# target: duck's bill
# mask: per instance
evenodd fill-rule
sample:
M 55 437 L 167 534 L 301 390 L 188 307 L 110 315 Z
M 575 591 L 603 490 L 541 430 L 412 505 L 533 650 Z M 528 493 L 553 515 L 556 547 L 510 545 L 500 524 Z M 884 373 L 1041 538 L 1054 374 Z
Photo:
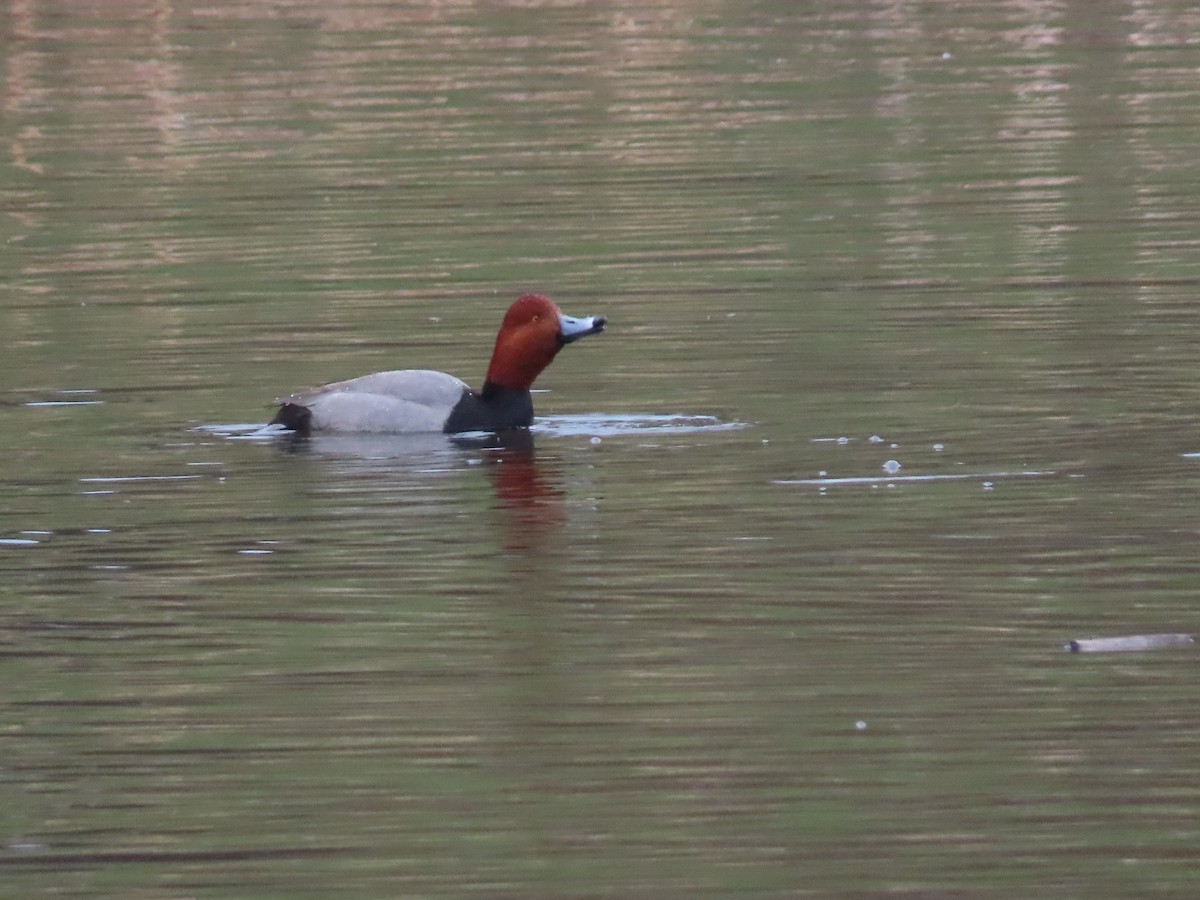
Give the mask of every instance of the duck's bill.
M 576 317 L 568 316 L 560 313 L 559 317 L 560 331 L 560 339 L 563 344 L 571 343 L 583 337 L 604 331 L 606 326 L 606 318 L 602 316 Z

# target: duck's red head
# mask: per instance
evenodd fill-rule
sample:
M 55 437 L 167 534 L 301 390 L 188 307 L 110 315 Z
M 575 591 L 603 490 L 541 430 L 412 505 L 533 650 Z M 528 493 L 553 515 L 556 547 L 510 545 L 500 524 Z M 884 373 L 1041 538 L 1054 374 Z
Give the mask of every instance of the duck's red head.
M 549 365 L 563 345 L 604 330 L 607 320 L 600 316 L 577 318 L 564 315 L 553 301 L 539 294 L 526 294 L 515 301 L 508 310 L 500 327 L 487 376 L 488 383 L 515 390 L 528 390 L 544 368 Z

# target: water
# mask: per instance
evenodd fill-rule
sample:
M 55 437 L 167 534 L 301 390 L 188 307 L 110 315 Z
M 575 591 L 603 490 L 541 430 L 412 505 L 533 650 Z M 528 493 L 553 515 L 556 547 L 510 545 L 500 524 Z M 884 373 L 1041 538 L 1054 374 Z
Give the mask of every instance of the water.
M 0 893 L 22 896 L 1040 896 L 1192 896 L 1200 835 L 1193 648 L 1074 656 L 1068 639 L 1196 631 L 1197 325 L 1196 13 L 1187 4 L 1006 6 L 737 3 L 612 6 L 247 2 L 94 6 L 24 1 L 1 13 L 3 169 L 0 568 L 5 709 L 0 777 Z M 438 367 L 478 383 L 502 309 L 524 290 L 545 290 L 571 314 L 606 314 L 610 331 L 565 350 L 538 383 L 538 424 L 524 441 L 326 437 L 298 443 L 255 436 L 275 395 L 388 367 Z

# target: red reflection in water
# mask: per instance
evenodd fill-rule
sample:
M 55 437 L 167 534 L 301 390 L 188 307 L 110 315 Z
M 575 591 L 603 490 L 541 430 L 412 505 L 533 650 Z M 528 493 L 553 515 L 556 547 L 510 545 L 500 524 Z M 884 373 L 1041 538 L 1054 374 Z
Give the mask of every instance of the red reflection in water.
M 561 471 L 536 457 L 531 436 L 527 434 L 505 441 L 505 445 L 486 455 L 487 471 L 496 493 L 497 507 L 504 512 L 506 536 L 504 548 L 511 551 L 528 551 L 540 545 L 546 538 L 560 529 L 566 518 L 565 493 L 561 485 Z

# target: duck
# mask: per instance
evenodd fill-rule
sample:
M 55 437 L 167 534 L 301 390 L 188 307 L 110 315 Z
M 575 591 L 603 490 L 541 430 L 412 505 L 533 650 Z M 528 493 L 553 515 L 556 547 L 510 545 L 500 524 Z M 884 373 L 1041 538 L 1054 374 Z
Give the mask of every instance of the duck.
M 552 300 L 542 294 L 528 293 L 513 302 L 503 317 L 482 388 L 476 391 L 459 378 L 441 371 L 418 369 L 383 371 L 302 391 L 275 400 L 279 407 L 271 423 L 303 437 L 318 432 L 342 432 L 387 434 L 431 432 L 450 434 L 479 431 L 494 432 L 530 428 L 534 415 L 530 389 L 535 380 L 565 345 L 604 331 L 608 323 L 604 316 L 575 317 L 564 314 Z

